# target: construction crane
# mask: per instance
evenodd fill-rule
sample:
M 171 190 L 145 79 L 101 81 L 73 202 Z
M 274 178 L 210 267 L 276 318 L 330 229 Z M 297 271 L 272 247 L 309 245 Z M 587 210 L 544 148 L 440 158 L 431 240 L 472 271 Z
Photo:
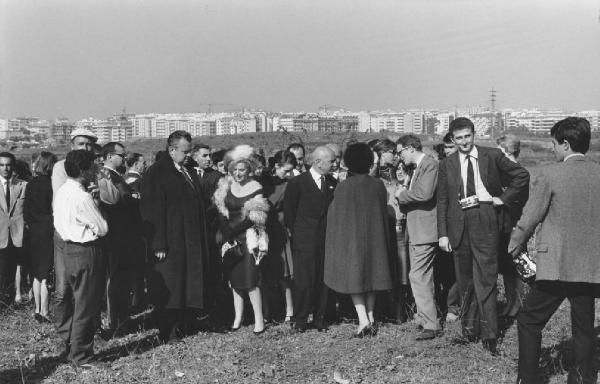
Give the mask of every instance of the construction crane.
M 202 103 L 198 105 L 207 106 L 208 106 L 208 112 L 209 114 L 212 113 L 212 107 L 215 106 L 231 106 L 234 104 L 228 103 Z

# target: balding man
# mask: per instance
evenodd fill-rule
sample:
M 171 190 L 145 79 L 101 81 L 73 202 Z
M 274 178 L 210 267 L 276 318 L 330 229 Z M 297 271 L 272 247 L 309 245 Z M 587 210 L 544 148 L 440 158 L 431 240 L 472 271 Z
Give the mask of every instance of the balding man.
M 294 317 L 294 329 L 303 333 L 307 328 L 307 320 L 312 309 L 313 317 L 313 325 L 317 330 L 322 331 L 327 329 L 325 317 L 330 291 L 323 282 L 324 266 L 324 256 L 326 221 L 328 208 L 333 198 L 333 193 L 337 182 L 329 173 L 335 158 L 334 152 L 329 148 L 322 146 L 315 149 L 311 155 L 312 165 L 309 171 L 289 180 L 284 197 L 284 212 L 286 225 L 291 235 L 292 255 L 294 268 L 293 285 Z
M 342 154 L 343 156 L 342 150 L 340 146 L 334 143 L 329 143 L 325 145 L 327 146 L 326 147 L 332 150 L 335 156 L 330 172 L 331 174 L 336 180 L 341 181 L 340 178 L 341 166 Z

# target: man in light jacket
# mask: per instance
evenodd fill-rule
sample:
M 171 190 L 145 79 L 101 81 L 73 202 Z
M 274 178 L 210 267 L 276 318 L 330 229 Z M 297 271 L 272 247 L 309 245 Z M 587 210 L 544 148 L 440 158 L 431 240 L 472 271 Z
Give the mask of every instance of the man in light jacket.
M 589 122 L 582 118 L 570 117 L 555 124 L 551 130 L 553 149 L 558 163 L 542 168 L 531 184 L 530 197 L 524 208 L 523 214 L 511 236 L 509 252 L 514 256 L 526 247 L 526 242 L 540 223 L 541 227 L 535 239 L 537 270 L 536 280 L 526 297 L 518 318 L 519 354 L 518 383 L 538 383 L 538 364 L 541 351 L 542 330 L 565 298 L 569 300 L 571 307 L 571 316 L 574 345 L 574 362 L 569 371 L 568 383 L 595 383 L 592 363 L 594 352 L 594 295 L 600 279 L 600 259 L 597 254 L 600 247 L 600 206 L 596 195 L 600 187 L 600 165 L 588 159 L 585 155 L 589 148 L 591 135 Z

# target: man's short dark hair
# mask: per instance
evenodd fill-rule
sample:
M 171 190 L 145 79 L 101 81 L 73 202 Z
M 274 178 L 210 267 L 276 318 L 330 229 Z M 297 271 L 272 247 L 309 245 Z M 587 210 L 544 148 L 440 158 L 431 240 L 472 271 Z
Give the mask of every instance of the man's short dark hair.
M 222 162 L 224 158 L 227 151 L 227 150 L 222 149 L 217 151 L 216 151 L 211 154 L 211 160 L 215 165 L 220 162 Z
M 550 133 L 553 138 L 560 144 L 564 143 L 565 139 L 568 143 L 573 151 L 581 153 L 586 153 L 589 149 L 591 137 L 591 130 L 589 122 L 587 119 L 578 117 L 568 117 L 556 123 L 551 129 Z
M 7 158 L 11 159 L 11 164 L 14 166 L 16 162 L 16 158 L 15 158 L 14 154 L 13 154 L 9 152 L 0 152 L 0 157 Z
M 282 165 L 288 163 L 292 165 L 295 168 L 297 165 L 297 161 L 295 156 L 291 151 L 285 150 L 280 150 L 273 155 L 272 160 L 273 158 L 273 163 L 272 168 L 275 164 Z
M 128 167 L 131 167 L 140 160 L 143 156 L 142 154 L 138 153 L 132 153 L 128 155 L 126 159 L 126 163 Z
M 417 150 L 418 151 L 422 151 L 422 145 L 421 140 L 417 136 L 410 134 L 402 136 L 397 140 L 397 144 L 403 147 L 407 147 L 410 146 Z
M 453 137 L 452 132 L 447 132 L 444 136 L 442 140 L 443 143 L 448 144 L 453 144 L 453 140 L 452 142 Z
M 360 142 L 351 145 L 345 150 L 344 155 L 344 162 L 350 172 L 357 174 L 367 174 L 372 166 L 374 162 L 374 156 L 372 151 L 368 144 Z
M 119 145 L 119 147 L 124 148 L 124 145 L 118 142 L 109 142 L 102 147 L 102 149 L 101 153 L 103 158 L 106 159 L 109 154 L 112 154 L 116 152 L 116 149 Z
M 473 122 L 469 119 L 465 117 L 459 117 L 450 122 L 449 129 L 449 133 L 452 134 L 456 131 L 468 128 L 474 133 L 475 132 L 475 128 Z
M 74 150 L 67 153 L 64 165 L 67 176 L 72 178 L 76 178 L 80 176 L 83 172 L 88 171 L 92 166 L 94 162 L 94 155 L 92 152 L 85 150 Z
M 202 143 L 197 143 L 199 144 L 194 145 L 192 149 L 192 154 L 198 153 L 197 152 L 201 149 L 205 149 L 210 151 L 210 146 L 206 144 Z
M 367 143 L 368 146 L 381 157 L 383 153 L 396 150 L 396 145 L 392 140 L 385 138 L 384 139 L 380 139 L 375 143 L 373 145 L 369 145 L 369 143 Z
M 186 131 L 180 130 L 179 130 L 172 132 L 169 136 L 167 142 L 167 150 L 172 147 L 176 145 L 181 139 L 185 139 L 187 141 L 191 143 L 192 139 L 191 134 Z
M 306 156 L 306 151 L 304 145 L 301 143 L 291 143 L 287 148 L 288 152 L 289 151 L 295 150 L 302 149 L 303 152 Z

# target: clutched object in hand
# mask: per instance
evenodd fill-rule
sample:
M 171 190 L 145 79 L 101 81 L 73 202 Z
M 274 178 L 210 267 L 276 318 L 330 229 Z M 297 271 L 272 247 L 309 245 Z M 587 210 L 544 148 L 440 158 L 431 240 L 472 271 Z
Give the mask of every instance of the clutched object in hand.
M 536 272 L 536 264 L 534 260 L 530 256 L 526 250 L 525 250 L 513 257 L 513 261 L 515 265 L 517 273 L 522 280 L 529 283 L 535 280 Z

